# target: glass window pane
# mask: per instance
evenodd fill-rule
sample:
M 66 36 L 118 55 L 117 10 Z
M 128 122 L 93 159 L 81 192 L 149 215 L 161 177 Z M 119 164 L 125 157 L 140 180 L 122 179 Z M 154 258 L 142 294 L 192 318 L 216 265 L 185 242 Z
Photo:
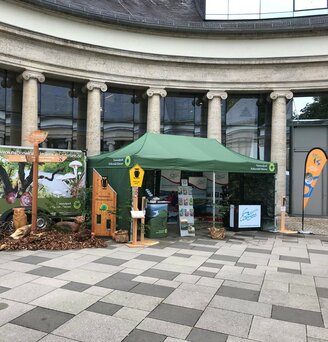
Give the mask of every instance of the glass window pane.
M 229 0 L 229 14 L 256 14 L 260 13 L 260 0 L 249 0 L 245 1 L 237 0 Z
M 0 71 L 0 110 L 4 110 L 5 108 L 5 89 L 6 85 L 5 76 L 5 72 L 1 70 Z
M 228 110 L 226 116 L 226 122 L 227 126 L 236 125 L 257 125 L 258 109 L 257 104 L 258 98 L 242 98 L 240 99 L 236 97 L 228 97 L 227 102 L 228 106 Z
M 215 14 L 227 14 L 228 12 L 228 0 L 219 0 L 221 1 L 215 0 L 206 0 L 206 15 Z
M 328 94 L 322 94 L 312 97 L 295 97 L 293 100 L 293 115 L 294 119 L 299 120 L 328 119 Z
M 295 0 L 295 9 L 296 11 L 301 10 L 314 9 L 323 8 L 327 8 L 327 0 Z
M 48 135 L 45 146 L 51 148 L 72 148 L 73 132 L 73 99 L 74 95 L 72 82 L 62 82 L 55 80 L 47 80 L 45 84 L 40 84 L 40 129 L 48 131 Z
M 70 96 L 70 91 L 72 86 L 72 82 L 65 83 L 67 82 L 52 81 L 50 80 L 45 83 L 41 84 L 40 103 L 41 103 L 40 112 L 41 116 L 72 117 L 72 99 Z
M 269 0 L 261 0 L 261 13 L 271 13 L 288 12 L 292 12 L 293 10 L 293 0 L 273 0 L 275 1 Z

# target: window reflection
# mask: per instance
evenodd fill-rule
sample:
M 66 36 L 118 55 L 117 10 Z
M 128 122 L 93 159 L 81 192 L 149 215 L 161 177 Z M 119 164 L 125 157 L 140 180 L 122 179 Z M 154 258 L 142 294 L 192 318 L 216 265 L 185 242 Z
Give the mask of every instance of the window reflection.
M 48 136 L 46 141 L 43 145 L 50 148 L 75 149 L 85 149 L 86 123 L 86 95 L 82 91 L 82 85 L 76 84 L 71 82 L 67 82 L 54 80 L 48 80 L 44 83 L 39 85 L 39 123 L 40 129 L 48 132 Z
M 264 160 L 269 160 L 270 155 L 271 118 L 269 104 L 265 99 L 265 96 L 248 97 L 230 96 L 225 102 L 226 108 L 226 112 L 224 116 L 225 120 L 223 127 L 224 142 L 227 147 L 241 154 L 254 158 Z
M 22 97 L 22 84 L 18 84 L 16 80 L 18 74 L 4 70 L 0 70 L 0 144 L 11 145 L 20 145 L 21 139 L 21 119 Z
M 147 108 L 146 100 L 142 95 L 142 93 L 134 90 L 115 89 L 111 89 L 103 94 L 102 103 L 103 110 L 102 115 L 102 150 L 107 151 L 115 150 L 137 139 L 146 132 Z
M 293 99 L 293 114 L 292 118 L 295 120 L 313 120 L 328 119 L 328 94 L 320 94 L 313 96 L 295 96 Z
M 196 96 L 192 94 L 172 93 L 166 97 L 161 99 L 161 133 L 168 134 L 190 136 L 206 137 L 207 111 L 203 102 L 201 94 Z
M 212 20 L 220 20 L 229 19 L 229 20 L 277 18 L 327 14 L 328 11 L 327 0 L 250 0 L 246 1 L 242 0 L 206 0 L 205 12 L 205 19 Z

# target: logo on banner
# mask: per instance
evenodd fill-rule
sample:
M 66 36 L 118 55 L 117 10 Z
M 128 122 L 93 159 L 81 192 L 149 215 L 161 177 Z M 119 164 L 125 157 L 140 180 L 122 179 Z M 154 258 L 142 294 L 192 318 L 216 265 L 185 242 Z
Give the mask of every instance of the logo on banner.
M 312 194 L 316 184 L 327 161 L 327 156 L 325 152 L 320 148 L 315 148 L 308 152 L 305 162 L 304 184 L 303 199 L 303 209 L 305 209 Z

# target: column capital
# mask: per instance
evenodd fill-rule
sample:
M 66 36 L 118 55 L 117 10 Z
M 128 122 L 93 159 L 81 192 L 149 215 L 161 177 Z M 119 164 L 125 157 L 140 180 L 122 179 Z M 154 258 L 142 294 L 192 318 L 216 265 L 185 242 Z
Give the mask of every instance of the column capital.
M 26 70 L 16 78 L 17 82 L 19 83 L 23 80 L 37 79 L 40 83 L 43 83 L 45 80 L 45 76 L 41 73 L 36 71 Z
M 148 88 L 146 92 L 146 94 L 148 97 L 152 97 L 153 95 L 157 95 L 156 94 L 161 96 L 162 97 L 166 97 L 167 95 L 167 93 L 165 89 L 164 88 L 160 89 L 162 88 Z
M 275 100 L 280 97 L 284 97 L 289 100 L 293 98 L 293 93 L 291 91 L 285 90 L 277 90 L 270 93 L 270 99 Z
M 215 97 L 219 97 L 224 100 L 227 99 L 228 95 L 227 92 L 220 90 L 211 90 L 206 93 L 206 98 L 210 100 L 211 100 Z
M 91 91 L 95 89 L 99 89 L 103 92 L 107 91 L 107 85 L 105 83 L 93 81 L 89 81 L 83 88 L 84 92 L 86 90 Z

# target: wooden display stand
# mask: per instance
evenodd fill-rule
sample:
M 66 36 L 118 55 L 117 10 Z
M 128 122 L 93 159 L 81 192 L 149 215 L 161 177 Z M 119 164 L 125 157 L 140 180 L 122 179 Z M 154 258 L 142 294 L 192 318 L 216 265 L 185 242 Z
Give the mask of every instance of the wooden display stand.
M 117 193 L 113 189 L 108 183 L 107 177 L 103 177 L 95 170 L 93 170 L 92 210 L 92 232 L 97 236 L 109 236 L 113 238 L 115 237 L 116 227 L 116 219 L 117 197 Z
M 139 165 L 135 165 L 134 167 L 130 169 L 130 183 L 132 187 L 132 208 L 131 212 L 132 224 L 132 241 L 126 245 L 131 248 L 135 248 L 147 246 L 151 246 L 159 243 L 159 241 L 144 239 L 144 234 L 145 212 L 145 206 L 146 200 L 144 196 L 142 199 L 142 209 L 143 210 L 139 211 L 138 206 L 138 187 L 142 186 L 143 177 L 144 175 L 144 171 Z M 140 239 L 138 242 L 137 238 L 138 220 L 139 218 L 141 221 L 141 228 Z

